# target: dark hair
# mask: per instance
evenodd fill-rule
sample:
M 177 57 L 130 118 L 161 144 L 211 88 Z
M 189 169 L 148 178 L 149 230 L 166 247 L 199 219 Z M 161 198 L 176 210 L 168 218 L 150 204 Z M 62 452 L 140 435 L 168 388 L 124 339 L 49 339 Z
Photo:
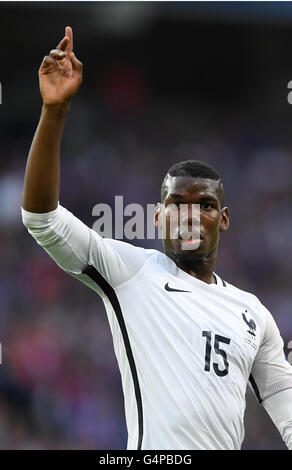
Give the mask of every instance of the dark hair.
M 166 181 L 168 176 L 189 176 L 197 178 L 206 178 L 218 181 L 219 186 L 220 185 L 222 193 L 222 204 L 223 202 L 223 185 L 219 173 L 212 166 L 207 163 L 197 160 L 185 160 L 187 161 L 182 161 L 175 164 L 169 169 L 163 181 L 161 188 L 161 201 L 163 202 L 166 196 L 167 192 L 167 188 Z

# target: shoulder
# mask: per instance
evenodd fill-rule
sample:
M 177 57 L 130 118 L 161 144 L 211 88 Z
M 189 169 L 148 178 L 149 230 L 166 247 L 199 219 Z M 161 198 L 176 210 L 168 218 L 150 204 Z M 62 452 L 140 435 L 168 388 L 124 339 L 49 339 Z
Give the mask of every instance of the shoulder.
M 159 256 L 159 254 L 161 254 L 158 250 L 145 248 L 144 247 L 136 246 L 130 243 L 125 241 L 108 238 L 102 238 L 104 244 L 105 244 L 110 248 L 116 251 L 120 252 L 131 253 L 135 256 L 139 256 L 140 255 L 146 258 L 152 257 L 154 255 Z
M 268 309 L 264 306 L 260 299 L 254 294 L 248 291 L 246 291 L 229 283 L 225 281 L 226 284 L 228 289 L 232 294 L 234 296 L 241 302 L 242 302 L 259 314 L 260 316 L 266 320 L 271 314 Z
M 229 290 L 236 296 L 237 296 L 242 299 L 247 299 L 251 302 L 257 304 L 261 304 L 261 302 L 258 297 L 254 294 L 248 291 L 242 289 L 230 283 L 225 280 L 228 290 Z
M 139 262 L 145 263 L 148 259 L 159 256 L 161 253 L 157 250 L 153 249 L 149 249 L 137 246 L 125 241 L 102 237 L 95 231 L 91 229 L 90 231 L 91 235 L 91 252 L 92 256 L 96 255 L 117 256 L 121 259 L 127 260 L 135 263 Z

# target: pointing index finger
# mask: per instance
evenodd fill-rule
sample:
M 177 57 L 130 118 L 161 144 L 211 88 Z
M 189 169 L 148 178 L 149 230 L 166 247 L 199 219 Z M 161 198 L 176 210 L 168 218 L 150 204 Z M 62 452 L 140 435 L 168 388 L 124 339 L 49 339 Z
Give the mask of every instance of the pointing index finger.
M 72 52 L 73 50 L 73 32 L 71 27 L 69 26 L 68 25 L 65 29 L 65 36 L 69 38 L 69 41 L 67 45 L 66 49 L 68 52 Z

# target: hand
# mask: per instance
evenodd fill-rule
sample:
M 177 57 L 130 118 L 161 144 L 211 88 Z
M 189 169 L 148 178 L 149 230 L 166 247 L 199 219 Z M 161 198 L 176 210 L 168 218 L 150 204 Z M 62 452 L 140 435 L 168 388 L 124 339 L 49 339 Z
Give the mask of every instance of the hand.
M 49 56 L 45 56 L 39 70 L 39 76 L 40 90 L 43 100 L 44 105 L 50 106 L 53 105 L 68 104 L 78 90 L 82 82 L 82 64 L 75 56 L 73 49 L 73 32 L 70 26 L 65 28 L 65 36 L 55 49 L 50 52 Z

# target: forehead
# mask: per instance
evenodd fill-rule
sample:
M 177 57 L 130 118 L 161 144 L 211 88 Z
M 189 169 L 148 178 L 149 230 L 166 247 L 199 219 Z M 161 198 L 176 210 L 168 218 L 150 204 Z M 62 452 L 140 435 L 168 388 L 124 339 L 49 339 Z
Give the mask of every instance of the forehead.
M 188 176 L 177 176 L 173 177 L 168 175 L 167 179 L 165 182 L 167 190 L 166 199 L 172 193 L 183 194 L 187 194 L 185 193 L 196 195 L 194 194 L 206 193 L 210 194 L 217 198 L 218 196 L 218 181 L 207 178 L 199 178 Z

